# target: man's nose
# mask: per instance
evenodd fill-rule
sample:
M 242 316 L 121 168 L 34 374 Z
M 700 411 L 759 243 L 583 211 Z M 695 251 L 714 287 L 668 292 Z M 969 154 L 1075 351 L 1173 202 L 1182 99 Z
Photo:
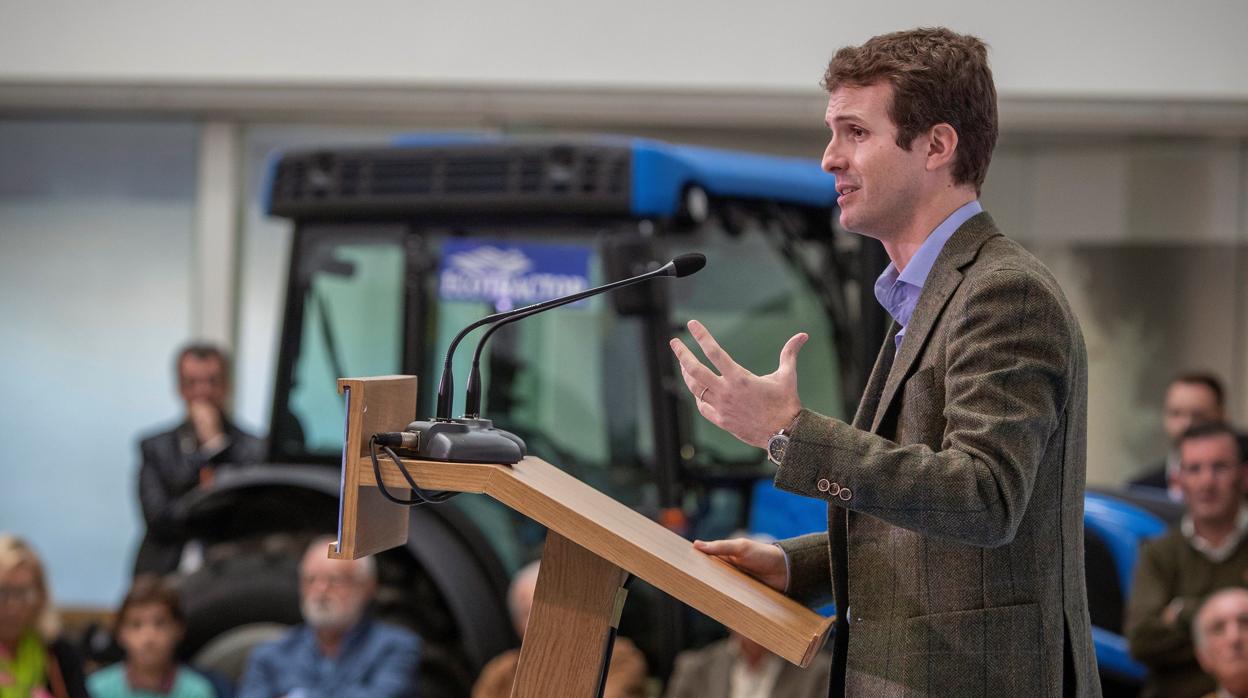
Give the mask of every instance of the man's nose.
M 834 174 L 845 169 L 846 165 L 846 159 L 844 155 L 843 150 L 835 138 L 829 140 L 821 161 L 821 168 L 826 172 Z

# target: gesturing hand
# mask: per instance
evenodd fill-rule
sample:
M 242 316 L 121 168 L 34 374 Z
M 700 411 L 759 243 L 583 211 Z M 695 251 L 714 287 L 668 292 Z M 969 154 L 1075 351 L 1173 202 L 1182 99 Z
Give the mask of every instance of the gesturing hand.
M 678 360 L 685 383 L 695 398 L 699 411 L 707 420 L 748 444 L 762 448 L 773 434 L 789 425 L 802 408 L 797 389 L 796 362 L 799 351 L 808 339 L 807 333 L 799 333 L 788 340 L 781 351 L 777 371 L 763 376 L 757 376 L 739 365 L 724 351 L 701 323 L 693 319 L 687 324 L 692 336 L 718 371 L 718 375 L 700 362 L 680 339 L 672 339 L 670 345 Z
M 775 545 L 764 543 L 746 538 L 736 538 L 716 541 L 694 541 L 693 546 L 698 550 L 709 555 L 716 556 L 752 576 L 777 591 L 784 592 L 788 582 L 788 572 L 783 551 Z

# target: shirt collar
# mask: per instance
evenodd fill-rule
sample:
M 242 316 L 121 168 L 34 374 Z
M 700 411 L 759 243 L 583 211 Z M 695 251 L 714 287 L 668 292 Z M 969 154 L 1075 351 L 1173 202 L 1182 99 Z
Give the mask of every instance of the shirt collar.
M 962 224 L 983 210 L 978 200 L 973 200 L 957 209 L 932 231 L 899 275 L 898 280 L 922 288 L 940 252 L 948 240 Z
M 1189 515 L 1184 515 L 1179 526 L 1184 537 L 1192 547 L 1203 554 L 1214 562 L 1222 562 L 1229 558 L 1241 542 L 1248 534 L 1248 507 L 1241 505 L 1236 518 L 1235 528 L 1232 532 L 1220 545 L 1214 546 L 1204 539 L 1197 535 L 1193 521 Z
M 929 234 L 904 269 L 899 273 L 894 263 L 890 263 L 877 279 L 874 290 L 877 300 L 904 330 L 918 301 L 918 296 L 939 254 L 947 242 L 962 224 L 984 210 L 978 200 L 973 200 L 955 210 Z

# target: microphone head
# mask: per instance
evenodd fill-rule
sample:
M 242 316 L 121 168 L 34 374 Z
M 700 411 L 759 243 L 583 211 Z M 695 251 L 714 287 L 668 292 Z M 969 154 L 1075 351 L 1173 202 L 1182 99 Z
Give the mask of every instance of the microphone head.
M 674 258 L 670 263 L 674 269 L 674 276 L 679 278 L 691 275 L 701 270 L 706 264 L 706 258 L 703 254 L 697 253 L 689 253 Z

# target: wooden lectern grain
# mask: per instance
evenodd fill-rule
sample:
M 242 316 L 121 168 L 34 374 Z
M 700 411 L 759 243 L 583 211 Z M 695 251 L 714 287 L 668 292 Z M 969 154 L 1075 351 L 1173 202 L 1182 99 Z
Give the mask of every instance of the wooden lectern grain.
M 329 558 L 355 559 L 405 544 L 408 536 L 409 512 L 404 508 L 390 503 L 381 496 L 373 481 L 370 461 L 364 469 L 353 467 L 361 456 L 367 456 L 369 436 L 378 432 L 400 430 L 414 419 L 418 381 L 412 376 L 384 376 L 360 379 L 339 379 L 338 392 L 346 396 L 348 407 L 343 479 L 340 495 L 340 522 L 339 541 L 329 546 Z
M 527 457 L 513 466 L 454 463 L 402 459 L 420 487 L 480 492 L 490 496 L 755 641 L 794 664 L 806 667 L 823 644 L 832 622 L 721 561 L 695 550 L 689 541 L 546 462 L 534 457 Z M 382 478 L 387 484 L 404 481 L 392 463 L 382 463 Z M 354 466 L 362 471 L 361 484 L 372 483 L 371 464 L 366 457 Z
M 546 698 L 550 696 L 594 696 L 597 689 L 606 646 L 615 613 L 617 595 L 627 575 L 625 571 L 554 532 L 549 532 L 546 540 L 532 610 L 525 633 L 512 693 L 513 698 Z

